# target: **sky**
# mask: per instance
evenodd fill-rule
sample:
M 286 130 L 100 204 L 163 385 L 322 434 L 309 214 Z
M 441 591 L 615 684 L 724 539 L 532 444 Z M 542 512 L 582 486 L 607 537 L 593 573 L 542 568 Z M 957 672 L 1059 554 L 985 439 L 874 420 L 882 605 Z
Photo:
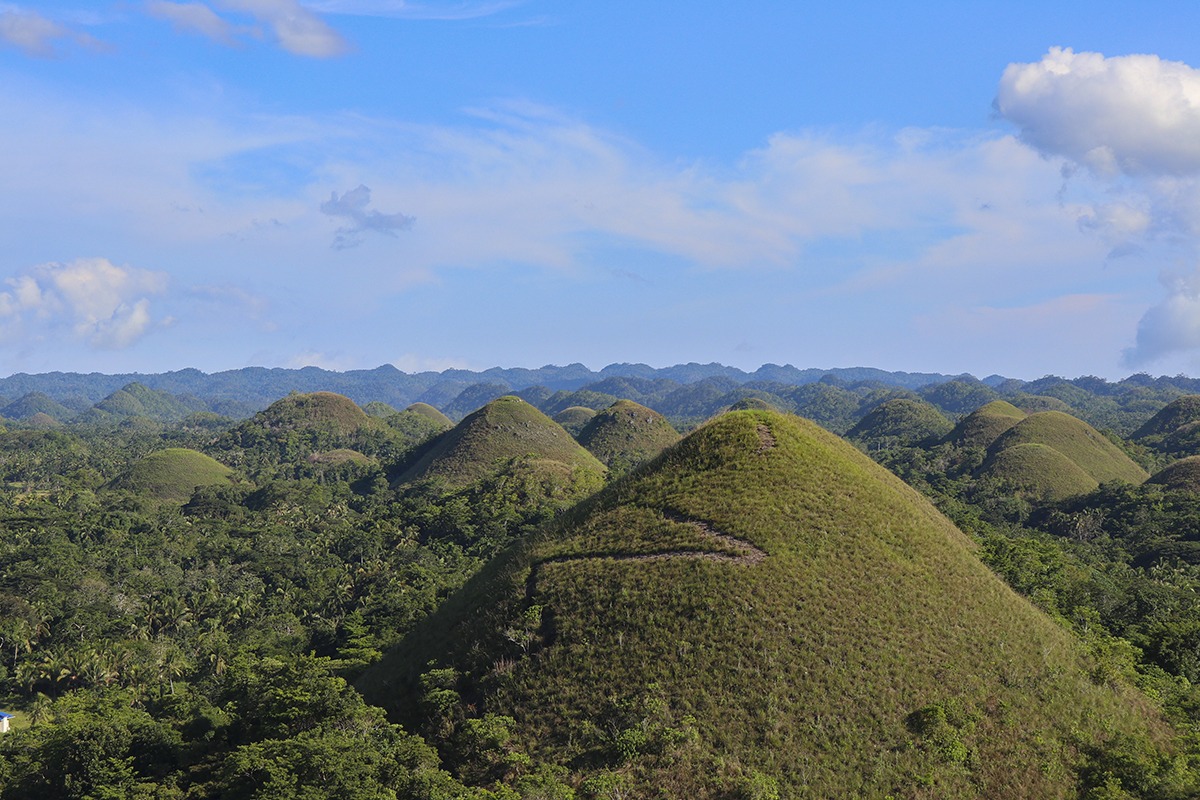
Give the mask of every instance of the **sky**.
M 569 364 L 718 362 L 751 370 L 764 363 L 1010 376 L 1200 374 L 1200 37 L 1200 5 L 1190 2 L 761 2 L 516 0 L 0 0 L 0 372 L 158 372 L 193 367 L 209 372 L 251 366 L 365 369 L 389 363 L 407 371 Z

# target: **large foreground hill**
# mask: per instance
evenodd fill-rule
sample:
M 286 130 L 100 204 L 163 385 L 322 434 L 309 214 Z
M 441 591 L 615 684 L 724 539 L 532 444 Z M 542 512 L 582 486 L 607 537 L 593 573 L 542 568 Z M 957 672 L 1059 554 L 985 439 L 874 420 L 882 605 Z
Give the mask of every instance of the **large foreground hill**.
M 977 560 L 970 540 L 914 491 L 845 442 L 802 419 L 766 411 L 742 411 L 721 416 L 570 514 L 557 527 L 507 549 L 359 682 L 369 701 L 386 706 L 394 717 L 446 742 L 445 755 L 466 770 L 470 755 L 454 751 L 459 732 L 492 714 L 511 717 L 513 745 L 595 787 L 608 780 L 621 797 L 1077 797 L 1083 770 L 1108 745 L 1153 742 L 1160 724 L 1138 696 L 1099 680 L 1071 634 L 1017 595 Z

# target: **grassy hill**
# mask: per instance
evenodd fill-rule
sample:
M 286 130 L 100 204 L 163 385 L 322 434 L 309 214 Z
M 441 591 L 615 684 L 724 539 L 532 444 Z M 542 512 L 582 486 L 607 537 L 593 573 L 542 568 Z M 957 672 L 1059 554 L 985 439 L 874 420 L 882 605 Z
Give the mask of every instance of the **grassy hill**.
M 504 730 L 504 746 L 562 766 L 589 797 L 1075 797 L 1080 793 L 1079 768 L 1109 742 L 1152 749 L 1160 724 L 1132 692 L 1098 680 L 1071 635 L 1009 589 L 975 557 L 972 543 L 920 495 L 846 442 L 805 420 L 769 412 L 729 413 L 698 429 L 650 464 L 585 502 L 553 528 L 506 550 L 359 681 L 367 698 L 431 737 L 461 774 L 478 773 L 480 760 L 461 744 L 479 730 Z
M 1175 456 L 1200 455 L 1200 395 L 1186 395 L 1173 400 L 1133 433 L 1131 439 L 1157 452 Z
M 1200 455 L 1184 458 L 1169 465 L 1152 476 L 1148 482 L 1154 484 L 1161 485 L 1168 489 L 1200 492 Z
M 1091 491 L 1099 487 L 1099 482 L 1073 461 L 1054 448 L 1044 444 L 1028 442 L 1007 447 L 995 454 L 984 467 L 983 474 L 1002 480 L 1039 500 L 1056 501 Z
M 423 417 L 443 429 L 449 429 L 454 424 L 450 418 L 436 408 L 427 403 L 421 402 L 417 402 L 412 404 L 405 408 L 403 413 L 410 413 Z
M 953 425 L 939 410 L 930 403 L 920 400 L 902 398 L 886 401 L 875 407 L 846 434 L 846 438 L 868 447 L 912 446 L 935 442 L 949 433 Z
M 274 403 L 254 417 L 251 422 L 269 431 L 302 431 L 320 428 L 336 435 L 349 435 L 362 428 L 375 427 L 375 420 L 348 398 L 332 392 L 315 392 L 308 394 L 294 393 Z
M 1085 422 L 1063 412 L 1047 411 L 1029 415 L 998 437 L 989 449 L 989 462 L 983 468 L 1001 477 L 1007 476 L 995 472 L 996 455 L 1007 449 L 1022 444 L 1040 444 L 1054 449 L 1099 483 L 1118 480 L 1138 485 L 1148 479 L 1148 474 L 1115 445 Z
M 531 455 L 538 459 L 553 461 L 599 473 L 604 473 L 605 467 L 569 435 L 566 430 L 530 404 L 516 397 L 506 396 L 494 400 L 466 417 L 458 425 L 429 442 L 411 462 L 404 465 L 396 480 L 399 485 L 429 478 L 438 478 L 451 488 L 463 487 L 495 472 L 505 463 L 513 459 Z
M 579 443 L 613 471 L 621 473 L 657 455 L 679 439 L 679 434 L 661 414 L 630 400 L 621 400 L 594 415 L 578 436 Z
M 95 405 L 92 410 L 94 421 L 103 421 L 107 418 L 122 419 L 133 417 L 145 417 L 162 422 L 179 422 L 194 413 L 209 410 L 207 404 L 193 397 L 175 396 L 165 392 L 151 389 L 140 383 L 133 382 L 114 392 Z
M 996 400 L 986 404 L 967 415 L 956 425 L 946 437 L 946 441 L 962 447 L 972 447 L 987 448 L 1002 434 L 1026 417 L 1027 413 L 1004 400 Z
M 26 420 L 38 414 L 46 415 L 58 422 L 65 422 L 76 416 L 75 412 L 41 392 L 30 392 L 0 409 L 0 416 L 13 420 Z
M 169 448 L 146 455 L 124 473 L 109 483 L 107 488 L 127 490 L 145 497 L 163 501 L 183 503 L 191 498 L 197 487 L 228 484 L 232 482 L 233 470 L 202 453 L 184 448 Z
M 573 436 L 577 438 L 579 434 L 591 419 L 598 413 L 592 409 L 581 406 L 571 406 L 559 412 L 552 417 L 554 421 L 561 425 Z

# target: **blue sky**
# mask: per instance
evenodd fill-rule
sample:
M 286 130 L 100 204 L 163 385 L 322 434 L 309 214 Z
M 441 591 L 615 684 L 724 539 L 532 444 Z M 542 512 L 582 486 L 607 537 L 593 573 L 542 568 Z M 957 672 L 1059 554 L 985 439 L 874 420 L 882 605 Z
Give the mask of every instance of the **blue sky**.
M 347 370 L 392 363 L 404 370 L 582 363 L 716 361 L 752 369 L 765 362 L 1014 376 L 1200 372 L 1200 41 L 1200 8 L 1193 3 L 786 3 L 323 0 L 0 0 L 0 374 L 57 370 L 114 372 L 308 365 Z

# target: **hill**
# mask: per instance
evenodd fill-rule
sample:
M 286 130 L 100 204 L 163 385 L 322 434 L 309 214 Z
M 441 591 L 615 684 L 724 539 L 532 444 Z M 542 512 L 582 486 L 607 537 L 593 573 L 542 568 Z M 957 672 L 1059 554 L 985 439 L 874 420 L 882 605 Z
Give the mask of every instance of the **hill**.
M 428 478 L 438 478 L 451 488 L 462 487 L 496 472 L 506 461 L 530 455 L 542 461 L 553 461 L 599 473 L 604 473 L 605 467 L 573 439 L 563 428 L 530 404 L 512 395 L 494 400 L 466 417 L 458 425 L 429 442 L 413 460 L 403 466 L 396 482 L 401 485 Z
M 610 469 L 619 474 L 657 455 L 679 439 L 679 434 L 661 414 L 630 400 L 620 400 L 594 415 L 578 436 L 579 443 Z
M 655 461 L 581 505 L 557 526 L 507 549 L 361 679 L 366 697 L 443 745 L 443 752 L 463 774 L 479 766 L 459 746 L 469 731 L 504 730 L 505 747 L 560 766 L 598 796 L 647 797 L 1067 797 L 1081 792 L 1077 768 L 1110 740 L 1150 748 L 1157 722 L 1135 695 L 1089 679 L 1090 666 L 1070 634 L 1013 592 L 975 557 L 972 543 L 920 495 L 850 445 L 807 421 L 767 411 L 726 414 L 695 431 Z
M 937 441 L 945 436 L 954 426 L 936 407 L 926 401 L 902 398 L 886 401 L 875 407 L 845 434 L 847 438 L 866 447 L 916 446 Z
M 1030 480 L 1029 476 L 997 471 L 997 455 L 1009 448 L 1023 444 L 1039 444 L 1052 448 L 1072 462 L 1098 483 L 1117 480 L 1139 485 L 1148 478 L 1148 474 L 1115 445 L 1085 422 L 1063 412 L 1047 411 L 1029 415 L 1000 435 L 989 448 L 989 459 L 982 470 L 995 476 L 1011 478 L 1018 482 Z M 1038 464 L 1044 464 L 1045 460 L 1038 460 Z
M 422 402 L 412 403 L 401 413 L 411 413 L 423 417 L 443 429 L 449 429 L 454 424 L 450 418 L 433 406 Z
M 579 434 L 591 419 L 598 413 L 592 409 L 581 406 L 571 406 L 559 412 L 552 417 L 554 421 L 561 425 L 573 436 L 577 438 Z
M 326 430 L 335 435 L 346 436 L 362 428 L 373 427 L 374 419 L 348 398 L 332 392 L 316 392 L 308 394 L 294 393 L 274 403 L 253 418 L 253 423 L 269 431 L 304 431 L 318 429 Z
M 1148 483 L 1160 485 L 1169 490 L 1184 490 L 1194 492 L 1200 492 L 1200 455 L 1184 458 L 1169 465 L 1155 474 L 1149 479 Z
M 1200 395 L 1185 395 L 1174 400 L 1164 407 L 1133 433 L 1131 439 L 1160 453 L 1176 456 L 1191 455 L 1200 455 Z
M 1024 493 L 1044 501 L 1056 501 L 1095 490 L 1100 483 L 1081 467 L 1053 447 L 1039 443 L 1021 443 L 1000 450 L 985 466 L 981 473 L 1006 482 Z
M 1012 404 L 1002 400 L 996 400 L 979 407 L 961 420 L 946 437 L 946 441 L 961 447 L 972 447 L 987 448 L 1002 434 L 1026 417 L 1026 413 Z
M 145 497 L 164 501 L 182 503 L 190 499 L 197 487 L 230 484 L 234 471 L 203 453 L 184 448 L 169 448 L 146 455 L 126 471 L 108 484 L 106 488 L 126 490 Z
M 162 422 L 179 422 L 194 413 L 210 410 L 205 403 L 193 397 L 175 396 L 165 392 L 151 389 L 140 383 L 133 382 L 112 393 L 93 407 L 95 421 L 103 421 L 106 416 L 118 419 L 137 417 L 144 417 Z
M 65 422 L 76 416 L 75 412 L 41 392 L 30 392 L 0 409 L 0 416 L 13 420 L 27 420 L 39 414 L 47 416 L 58 422 Z

